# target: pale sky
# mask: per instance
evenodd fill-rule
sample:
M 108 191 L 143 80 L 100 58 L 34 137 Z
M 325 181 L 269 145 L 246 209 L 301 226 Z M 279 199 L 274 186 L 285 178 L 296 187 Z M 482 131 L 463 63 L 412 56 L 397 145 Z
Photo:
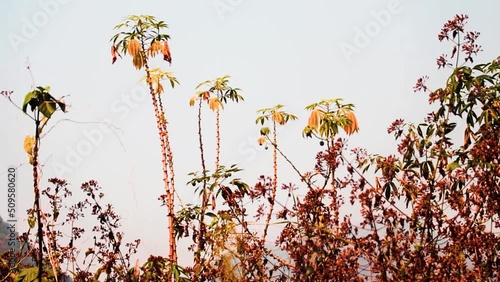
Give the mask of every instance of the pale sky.
M 160 152 L 155 122 L 149 95 L 139 81 L 143 73 L 134 69 L 128 56 L 111 65 L 109 38 L 114 34 L 113 27 L 126 16 L 133 14 L 150 14 L 169 24 L 170 44 L 173 60 L 172 65 L 158 59 L 153 64 L 174 73 L 181 85 L 166 92 L 165 101 L 174 156 L 177 189 L 185 204 L 196 200 L 191 186 L 186 186 L 188 172 L 200 170 L 196 130 L 196 109 L 187 105 L 199 82 L 229 74 L 232 87 L 240 87 L 246 102 L 228 105 L 221 115 L 222 131 L 222 165 L 236 163 L 245 170 L 240 176 L 251 186 L 261 174 L 271 175 L 271 150 L 265 151 L 257 145 L 259 127 L 255 124 L 256 110 L 281 104 L 300 118 L 280 130 L 281 147 L 303 172 L 312 169 L 315 153 L 321 149 L 316 140 L 305 140 L 300 136 L 309 116 L 304 107 L 323 98 L 344 98 L 345 102 L 354 103 L 360 126 L 360 133 L 349 138 L 350 146 L 367 148 L 370 153 L 394 153 L 393 139 L 385 130 L 396 117 L 419 123 L 430 109 L 426 95 L 412 90 L 417 78 L 428 74 L 430 88 L 442 86 L 450 70 L 438 70 L 434 60 L 443 53 L 449 53 L 450 43 L 439 43 L 437 36 L 444 23 L 455 15 L 464 13 L 469 15 L 468 29 L 481 32 L 478 42 L 485 49 L 474 62 L 489 62 L 500 54 L 497 18 L 500 2 L 491 0 L 485 1 L 325 1 L 200 0 L 184 1 L 94 1 L 56 0 L 26 1 L 4 0 L 0 3 L 0 90 L 13 90 L 12 98 L 19 106 L 31 86 L 31 79 L 25 65 L 28 57 L 36 85 L 51 86 L 51 94 L 57 98 L 63 96 L 70 107 L 66 114 L 56 113 L 50 125 L 64 118 L 75 122 L 61 122 L 43 139 L 40 160 L 44 164 L 43 187 L 48 177 L 60 176 L 68 181 L 72 190 L 77 191 L 82 182 L 94 179 L 100 183 L 108 201 L 112 202 L 121 216 L 126 240 L 142 239 L 139 256 L 142 260 L 150 254 L 167 256 L 167 235 L 165 209 L 156 198 L 163 192 Z M 1 186 L 6 187 L 5 172 L 9 166 L 19 166 L 18 216 L 20 233 L 27 227 L 24 211 L 32 206 L 33 196 L 31 173 L 23 147 L 24 136 L 33 134 L 33 122 L 0 96 L 0 168 Z M 213 129 L 214 114 L 205 111 L 205 145 L 212 161 L 215 136 Z M 281 162 L 283 170 L 280 175 L 282 182 L 296 181 L 296 176 Z M 117 130 L 113 133 L 102 132 L 98 121 L 109 121 Z M 0 200 L 0 215 L 6 216 L 6 200 Z M 189 255 L 179 249 L 180 262 L 189 260 Z M 6 192 L 0 192 L 0 199 L 5 199 Z

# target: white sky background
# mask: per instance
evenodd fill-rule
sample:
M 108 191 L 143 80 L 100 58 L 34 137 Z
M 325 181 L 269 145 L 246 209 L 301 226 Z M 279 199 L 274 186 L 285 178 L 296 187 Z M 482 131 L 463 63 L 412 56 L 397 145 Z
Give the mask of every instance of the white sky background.
M 59 163 L 72 168 L 62 176 L 76 192 L 82 182 L 94 179 L 100 183 L 108 201 L 112 202 L 121 217 L 127 241 L 141 237 L 140 260 L 151 254 L 167 256 L 167 235 L 165 209 L 156 198 L 163 192 L 160 151 L 150 96 L 141 94 L 139 80 L 144 74 L 134 69 L 128 56 L 111 65 L 109 38 L 114 34 L 113 27 L 126 16 L 133 14 L 149 14 L 167 22 L 173 59 L 172 66 L 158 58 L 153 64 L 174 73 L 182 85 L 166 92 L 165 101 L 174 156 L 177 188 L 185 203 L 193 202 L 193 188 L 185 185 L 189 172 L 200 170 L 195 109 L 187 105 L 198 82 L 230 74 L 232 86 L 241 88 L 246 102 L 228 105 L 222 114 L 222 164 L 238 163 L 246 171 L 240 175 L 251 186 L 261 174 L 271 175 L 271 150 L 265 151 L 257 146 L 258 128 L 255 124 L 256 110 L 280 103 L 300 118 L 280 130 L 281 147 L 302 171 L 311 170 L 316 152 L 321 149 L 316 140 L 305 140 L 300 136 L 309 116 L 304 107 L 323 98 L 344 98 L 346 102 L 354 103 L 361 128 L 359 134 L 350 137 L 350 147 L 362 146 L 372 153 L 394 153 L 393 139 L 385 130 L 396 117 L 419 123 L 430 109 L 426 94 L 413 93 L 412 87 L 419 76 L 430 75 L 430 88 L 442 86 L 449 71 L 438 70 L 434 60 L 443 53 L 449 53 L 450 44 L 438 42 L 437 36 L 444 23 L 456 14 L 466 13 L 470 16 L 467 29 L 481 31 L 478 43 L 485 49 L 474 62 L 487 62 L 499 56 L 497 12 L 500 8 L 499 1 L 284 1 L 204 0 L 180 1 L 84 1 L 59 0 L 24 1 L 5 0 L 0 3 L 0 90 L 14 90 L 12 98 L 20 105 L 32 82 L 24 63 L 29 58 L 36 85 L 49 86 L 54 97 L 68 96 L 64 100 L 71 105 L 67 114 L 56 113 L 51 124 L 62 118 L 80 122 L 110 121 L 117 129 L 116 134 L 102 133 L 98 124 L 59 123 L 43 141 L 40 158 L 44 165 L 44 187 L 47 178 L 57 176 L 54 165 Z M 32 206 L 33 198 L 31 172 L 23 146 L 24 137 L 34 133 L 33 122 L 0 96 L 0 158 L 1 184 L 6 187 L 5 172 L 8 166 L 19 166 L 18 190 L 19 232 L 26 228 L 24 211 Z M 89 152 L 78 164 L 67 162 L 69 152 L 89 141 L 87 132 L 98 132 L 104 137 L 91 145 Z M 214 114 L 205 110 L 205 142 L 212 161 L 215 135 L 213 128 Z M 281 162 L 283 170 L 280 177 L 283 182 L 296 181 L 295 175 Z M 370 33 L 366 46 L 356 45 L 355 38 L 361 33 Z M 340 49 L 343 43 L 358 49 L 356 54 L 347 55 Z M 0 200 L 0 214 L 6 218 L 6 200 Z M 382 10 L 392 15 L 384 20 L 376 19 Z M 129 106 L 124 100 L 133 93 L 138 94 Z M 179 250 L 181 262 L 190 258 Z M 5 199 L 7 191 L 0 198 Z

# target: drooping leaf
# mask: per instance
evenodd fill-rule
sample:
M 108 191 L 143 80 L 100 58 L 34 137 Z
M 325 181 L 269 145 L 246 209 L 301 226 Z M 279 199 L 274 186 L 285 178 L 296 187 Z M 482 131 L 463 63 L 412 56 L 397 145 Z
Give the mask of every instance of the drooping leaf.
M 157 40 L 153 40 L 153 41 L 150 46 L 148 50 L 148 54 L 151 58 L 152 57 L 156 55 L 161 52 L 162 52 L 163 48 L 163 46 L 161 42 Z
M 351 135 L 356 132 L 359 131 L 359 126 L 357 118 L 353 111 L 349 111 L 345 114 L 346 116 L 348 121 L 347 124 L 345 124 L 343 128 L 345 132 L 349 135 Z
M 116 46 L 114 45 L 111 46 L 112 63 L 113 65 L 116 61 L 118 56 L 119 57 L 121 58 L 121 56 L 118 51 Z
M 48 100 L 50 101 L 43 101 L 38 107 L 40 111 L 45 117 L 50 118 L 52 115 L 56 110 L 56 102 L 54 101 Z
M 258 144 L 261 146 L 268 140 L 264 137 L 259 137 L 258 140 Z
M 156 94 L 160 94 L 164 92 L 164 89 L 162 84 L 158 81 L 157 84 L 156 90 Z
M 385 192 L 384 195 L 387 200 L 389 200 L 391 195 L 391 187 L 390 182 L 386 182 L 388 183 L 385 183 L 383 188 Z
M 31 155 L 33 154 L 33 150 L 35 143 L 35 138 L 36 137 L 27 135 L 24 140 L 24 148 L 25 152 L 29 155 Z
M 196 96 L 192 96 L 189 101 L 189 105 L 192 106 L 194 106 L 195 102 L 196 102 L 197 96 L 195 95 Z
M 285 120 L 282 112 L 279 111 L 275 111 L 272 115 L 272 120 L 277 123 L 281 125 L 283 125 L 285 124 Z
M 260 134 L 263 136 L 265 136 L 269 134 L 270 132 L 270 128 L 268 127 L 262 127 L 260 130 Z
M 32 105 L 38 105 L 37 93 L 36 91 L 32 91 L 28 93 L 27 93 L 24 100 L 22 108 L 23 112 L 27 113 L 26 112 L 28 104 L 31 105 L 31 109 L 32 111 L 34 110 L 34 106 Z
M 318 131 L 320 124 L 322 118 L 324 114 L 320 109 L 314 109 L 311 113 L 309 118 L 308 121 L 308 126 L 312 129 Z
M 162 52 L 164 56 L 164 60 L 170 63 L 168 64 L 171 64 L 172 60 L 170 49 L 167 40 L 164 40 L 163 43 L 163 47 Z
M 141 50 L 141 45 L 137 39 L 132 39 L 128 42 L 127 49 L 128 53 L 133 57 L 137 55 Z
M 133 57 L 133 64 L 136 69 L 139 70 L 145 65 L 145 59 L 142 53 L 143 52 L 138 52 L 140 53 L 136 53 Z
M 35 226 L 35 217 L 33 216 L 29 216 L 27 220 L 30 228 L 33 229 Z
M 209 99 L 209 108 L 213 111 L 217 111 L 221 108 L 223 108 L 223 105 L 220 100 L 216 97 L 213 97 Z

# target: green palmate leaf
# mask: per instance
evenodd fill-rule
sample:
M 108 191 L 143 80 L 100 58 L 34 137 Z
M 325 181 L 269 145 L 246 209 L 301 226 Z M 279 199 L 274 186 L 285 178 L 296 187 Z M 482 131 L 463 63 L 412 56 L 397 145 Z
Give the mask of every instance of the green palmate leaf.
M 45 117 L 50 118 L 52 115 L 56 110 L 56 103 L 52 101 L 42 101 L 38 107 L 40 111 Z
M 32 91 L 27 94 L 26 93 L 25 99 L 23 103 L 22 109 L 25 114 L 27 109 L 28 103 L 31 107 L 32 112 L 34 109 L 34 105 L 38 105 L 37 94 L 35 91 Z
M 26 95 L 23 104 L 22 109 L 26 114 L 27 106 L 30 105 L 31 111 L 34 111 L 36 107 L 46 118 L 50 118 L 57 108 L 57 105 L 64 112 L 67 106 L 62 102 L 57 100 L 51 95 L 47 91 L 51 89 L 48 86 L 44 88 L 39 86 L 35 90 L 30 92 Z
M 262 127 L 260 130 L 260 134 L 263 136 L 267 136 L 270 132 L 270 131 L 269 127 Z
M 261 123 L 261 125 L 263 125 L 265 121 L 266 117 L 264 116 L 259 116 L 256 120 L 255 122 L 256 124 Z
M 42 92 L 42 98 L 38 107 L 40 111 L 46 118 L 50 118 L 57 108 L 57 104 L 58 105 L 64 113 L 65 109 L 65 104 L 57 100 L 47 92 Z
M 384 193 L 386 199 L 389 200 L 391 195 L 391 187 L 390 182 L 386 182 L 388 183 L 385 183 L 383 187 L 384 191 L 385 195 Z

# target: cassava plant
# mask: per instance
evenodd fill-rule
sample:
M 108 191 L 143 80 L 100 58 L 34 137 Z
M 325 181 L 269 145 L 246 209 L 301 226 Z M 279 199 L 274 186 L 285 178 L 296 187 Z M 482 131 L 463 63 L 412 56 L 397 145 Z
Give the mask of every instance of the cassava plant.
M 229 100 L 237 102 L 245 100 L 239 93 L 241 89 L 229 87 L 229 75 L 225 75 L 214 80 L 208 80 L 201 83 L 195 89 L 207 88 L 199 91 L 189 100 L 189 105 L 193 107 L 198 100 L 198 137 L 201 160 L 202 172 L 203 177 L 201 193 L 201 201 L 202 201 L 200 214 L 198 238 L 197 239 L 198 245 L 195 254 L 195 262 L 200 263 L 200 254 L 204 247 L 205 241 L 205 235 L 206 229 L 204 216 L 205 216 L 209 203 L 209 199 L 214 196 L 207 186 L 207 172 L 203 140 L 202 127 L 202 106 L 203 102 L 207 103 L 210 110 L 214 111 L 216 114 L 216 139 L 215 162 L 214 172 L 218 170 L 220 165 L 220 144 L 221 140 L 220 133 L 220 111 Z
M 345 141 L 338 137 L 341 128 L 349 135 L 355 133 L 359 128 L 352 104 L 343 104 L 341 99 L 324 99 L 305 108 L 312 111 L 307 124 L 303 131 L 304 137 L 314 137 L 320 140 L 321 145 L 327 144 L 327 149 L 316 154 L 316 163 L 312 172 L 301 173 L 294 167 L 307 187 L 306 194 L 302 197 L 293 197 L 291 207 L 285 206 L 277 213 L 277 218 L 286 222 L 276 242 L 287 254 L 292 263 L 282 266 L 292 273 L 287 276 L 279 276 L 284 281 L 361 281 L 358 277 L 358 260 L 359 256 L 352 243 L 350 216 L 341 217 L 341 209 L 344 205 L 344 198 L 340 193 L 341 181 L 335 173 L 342 165 L 340 158 Z M 288 198 L 292 197 L 298 188 L 292 184 L 287 184 L 282 187 L 288 191 Z
M 297 118 L 295 115 L 287 113 L 281 109 L 285 106 L 279 104 L 271 108 L 266 108 L 258 110 L 257 113 L 261 115 L 257 117 L 256 122 L 257 124 L 261 124 L 260 134 L 261 136 L 258 140 L 259 145 L 263 145 L 269 142 L 273 147 L 273 174 L 272 185 L 269 197 L 267 199 L 270 204 L 262 236 L 262 244 L 264 244 L 266 239 L 267 233 L 273 212 L 275 202 L 278 183 L 278 166 L 277 157 L 278 153 L 277 132 L 277 125 L 285 125 L 290 120 L 296 120 Z M 272 129 L 266 126 L 264 126 L 265 122 L 271 120 Z
M 190 271 L 194 281 L 212 281 L 218 277 L 237 275 L 233 272 L 239 268 L 238 275 L 246 275 L 242 264 L 234 264 L 239 258 L 235 243 L 241 238 L 246 231 L 242 232 L 238 230 L 248 229 L 243 200 L 249 194 L 249 186 L 233 175 L 242 170 L 235 166 L 227 167 L 221 165 L 218 170 L 211 174 L 203 173 L 191 173 L 193 179 L 187 183 L 195 187 L 201 197 L 205 186 L 211 196 L 210 211 L 204 209 L 200 206 L 186 206 L 177 213 L 178 223 L 177 229 L 179 237 L 192 235 L 194 244 L 189 248 L 194 251 L 195 259 L 195 265 Z M 199 236 L 201 228 L 205 228 L 203 238 Z M 201 250 L 198 240 L 204 240 Z M 209 222 L 201 224 L 201 220 L 208 220 Z
M 240 95 L 240 89 L 231 87 L 229 84 L 229 74 L 212 80 L 208 80 L 201 83 L 195 89 L 199 89 L 203 87 L 208 88 L 203 91 L 201 90 L 194 96 L 190 99 L 190 106 L 194 105 L 196 99 L 201 99 L 206 101 L 210 109 L 216 113 L 216 141 L 215 164 L 215 170 L 218 169 L 220 162 L 220 143 L 221 139 L 220 134 L 220 110 L 224 108 L 224 104 L 227 104 L 228 100 L 236 102 L 243 101 L 243 96 Z
M 161 95 L 164 91 L 162 80 L 168 80 L 172 88 L 178 83 L 177 79 L 170 73 L 157 68 L 150 68 L 150 60 L 157 55 L 162 55 L 164 60 L 171 63 L 172 59 L 168 42 L 170 36 L 162 31 L 168 27 L 164 21 L 159 21 L 155 17 L 147 15 L 133 15 L 124 19 L 123 22 L 115 26 L 115 29 L 120 31 L 111 38 L 112 45 L 111 50 L 113 63 L 121 56 L 119 52 L 128 53 L 132 58 L 132 63 L 135 68 L 139 70 L 144 69 L 145 73 L 145 79 L 150 91 L 160 142 L 162 157 L 162 161 L 163 177 L 165 192 L 160 198 L 167 208 L 167 212 L 169 236 L 169 247 L 168 258 L 173 264 L 177 264 L 177 251 L 174 228 L 175 219 L 174 202 L 175 189 L 174 178 L 175 180 L 173 156 L 169 138 L 169 133 L 167 128 L 168 122 L 166 118 Z
M 320 145 L 327 145 L 327 154 L 336 147 L 336 137 L 341 127 L 349 136 L 359 130 L 357 118 L 353 111 L 353 104 L 343 104 L 341 98 L 337 98 L 335 99 L 324 99 L 316 103 L 311 104 L 306 107 L 306 109 L 311 111 L 307 126 L 303 129 L 303 136 L 308 137 L 314 137 L 320 140 Z M 333 188 L 335 179 L 334 170 L 332 169 L 326 172 L 327 178 L 331 178 L 331 183 Z
M 33 90 L 26 94 L 22 107 L 22 111 L 34 121 L 35 125 L 35 132 L 34 136 L 26 136 L 24 143 L 25 150 L 29 157 L 29 161 L 32 166 L 33 170 L 34 206 L 32 210 L 33 214 L 29 215 L 36 218 L 37 229 L 38 254 L 36 259 L 38 267 L 37 280 L 41 282 L 43 274 L 43 264 L 44 258 L 43 253 L 44 247 L 44 236 L 42 220 L 42 210 L 40 202 L 40 189 L 39 185 L 40 181 L 40 169 L 38 159 L 42 131 L 53 114 L 59 109 L 64 112 L 66 107 L 65 103 L 60 100 L 56 99 L 49 93 L 50 87 L 44 87 L 38 86 Z M 27 114 L 28 107 L 29 105 L 32 115 Z

